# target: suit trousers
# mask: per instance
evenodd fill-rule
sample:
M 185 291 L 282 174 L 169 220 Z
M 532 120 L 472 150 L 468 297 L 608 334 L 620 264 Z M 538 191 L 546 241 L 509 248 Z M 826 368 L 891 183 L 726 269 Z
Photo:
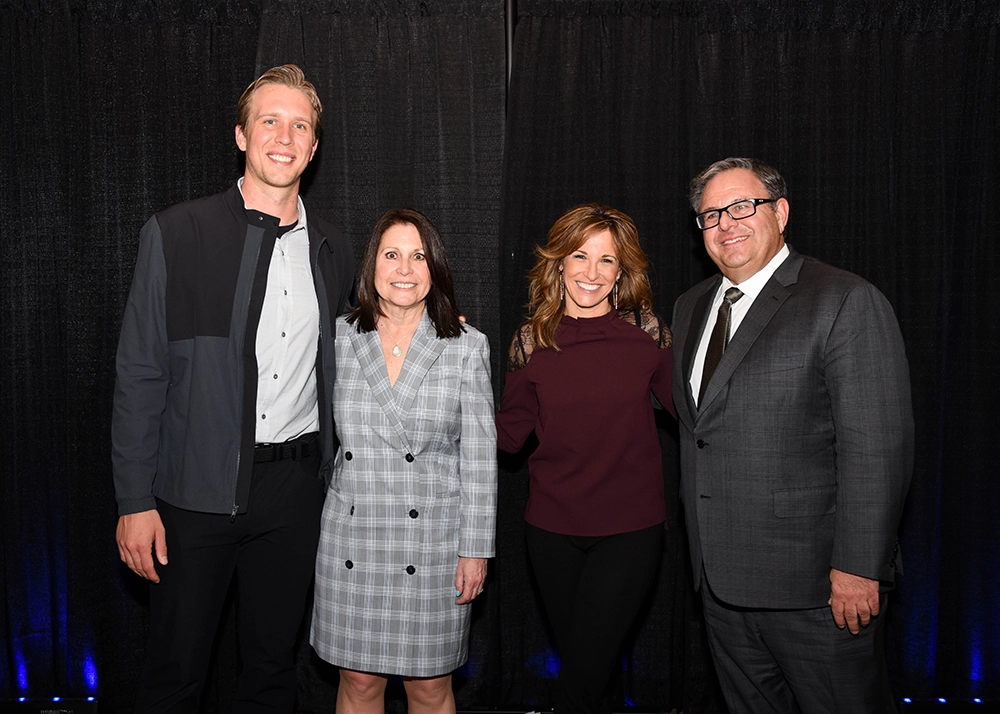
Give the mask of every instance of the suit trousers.
M 237 627 L 240 667 L 232 709 L 245 714 L 293 712 L 296 684 L 294 650 L 312 580 L 325 488 L 318 474 L 319 455 L 315 453 L 301 460 L 285 460 L 254 465 L 247 512 L 236 517 L 183 510 L 159 500 L 157 506 L 165 528 L 169 565 L 156 565 L 161 583 L 150 585 L 150 619 L 149 640 L 135 712 L 197 712 L 223 607 L 234 576 L 237 584 Z
M 818 714 L 822 713 L 879 714 L 898 711 L 888 681 L 884 648 L 887 596 L 884 592 L 880 599 L 880 614 L 856 635 L 836 627 L 830 607 L 799 610 L 774 610 L 739 608 L 722 602 L 713 594 L 703 573 L 701 591 L 710 649 L 730 714 Z
M 554 705 L 555 714 L 599 713 L 611 711 L 606 692 L 620 649 L 656 575 L 661 556 L 663 523 L 639 531 L 603 536 L 573 536 L 554 533 L 527 524 L 528 552 L 561 659 Z

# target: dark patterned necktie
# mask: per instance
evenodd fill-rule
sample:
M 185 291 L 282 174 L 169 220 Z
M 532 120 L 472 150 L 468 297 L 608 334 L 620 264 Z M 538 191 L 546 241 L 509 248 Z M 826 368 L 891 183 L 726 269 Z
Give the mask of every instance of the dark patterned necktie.
M 726 290 L 723 300 L 719 308 L 715 325 L 711 334 L 709 343 L 705 357 L 701 385 L 698 401 L 700 407 L 708 384 L 728 344 L 730 336 L 731 316 L 732 305 L 742 297 L 743 293 L 738 288 L 732 287 Z

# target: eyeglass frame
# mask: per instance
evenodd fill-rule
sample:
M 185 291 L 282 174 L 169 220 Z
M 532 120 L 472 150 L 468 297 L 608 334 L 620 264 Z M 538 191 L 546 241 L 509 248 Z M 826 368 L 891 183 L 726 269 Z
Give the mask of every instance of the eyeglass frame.
M 724 207 L 710 209 L 697 214 L 695 217 L 696 226 L 701 230 L 707 230 L 717 227 L 721 221 L 721 215 L 724 211 L 732 220 L 737 221 L 748 218 L 756 214 L 758 206 L 767 203 L 774 203 L 782 197 L 774 198 L 748 198 L 740 199 L 731 203 Z M 740 217 L 733 216 L 729 209 L 734 206 L 741 203 L 750 203 L 753 209 L 751 213 Z M 705 215 L 716 212 L 719 212 L 719 220 L 710 226 L 703 225 Z

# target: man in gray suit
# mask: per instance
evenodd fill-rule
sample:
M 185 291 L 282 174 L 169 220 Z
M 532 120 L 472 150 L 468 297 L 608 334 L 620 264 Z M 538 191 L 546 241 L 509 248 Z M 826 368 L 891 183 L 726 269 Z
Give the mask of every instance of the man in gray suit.
M 877 289 L 859 277 L 797 253 L 783 241 L 789 214 L 785 183 L 776 170 L 754 159 L 726 159 L 710 166 L 692 181 L 691 202 L 709 255 L 722 272 L 685 292 L 675 303 L 673 326 L 675 356 L 674 396 L 680 427 L 682 469 L 681 484 L 696 586 L 701 592 L 713 658 L 730 712 L 880 712 L 894 709 L 882 649 L 886 596 L 899 567 L 896 533 L 912 469 L 913 430 L 908 369 L 901 335 L 891 306 Z

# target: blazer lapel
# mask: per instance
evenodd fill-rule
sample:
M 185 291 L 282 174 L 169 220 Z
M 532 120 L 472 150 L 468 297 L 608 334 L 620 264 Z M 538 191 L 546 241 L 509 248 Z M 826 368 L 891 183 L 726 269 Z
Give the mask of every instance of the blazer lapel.
M 404 420 L 414 403 L 420 386 L 428 371 L 436 361 L 446 346 L 446 340 L 437 338 L 436 330 L 425 310 L 408 348 L 402 369 L 393 389 L 400 417 Z
M 389 380 L 378 332 L 377 330 L 366 333 L 351 329 L 348 334 L 365 378 L 374 397 L 390 423 L 399 441 L 398 445 L 403 451 L 408 453 L 410 449 L 395 398 Z
M 703 399 L 699 405 L 699 412 L 703 413 L 705 409 L 721 391 L 745 356 L 790 294 L 788 286 L 795 283 L 803 261 L 803 257 L 790 248 L 790 255 L 778 268 L 762 289 L 730 341 L 708 385 Z
M 713 282 L 695 302 L 685 338 L 682 359 L 684 385 L 684 392 L 687 398 L 688 411 L 693 415 L 699 411 L 695 404 L 690 382 L 694 361 L 694 357 L 698 343 L 708 321 L 712 300 L 721 281 L 721 276 Z

